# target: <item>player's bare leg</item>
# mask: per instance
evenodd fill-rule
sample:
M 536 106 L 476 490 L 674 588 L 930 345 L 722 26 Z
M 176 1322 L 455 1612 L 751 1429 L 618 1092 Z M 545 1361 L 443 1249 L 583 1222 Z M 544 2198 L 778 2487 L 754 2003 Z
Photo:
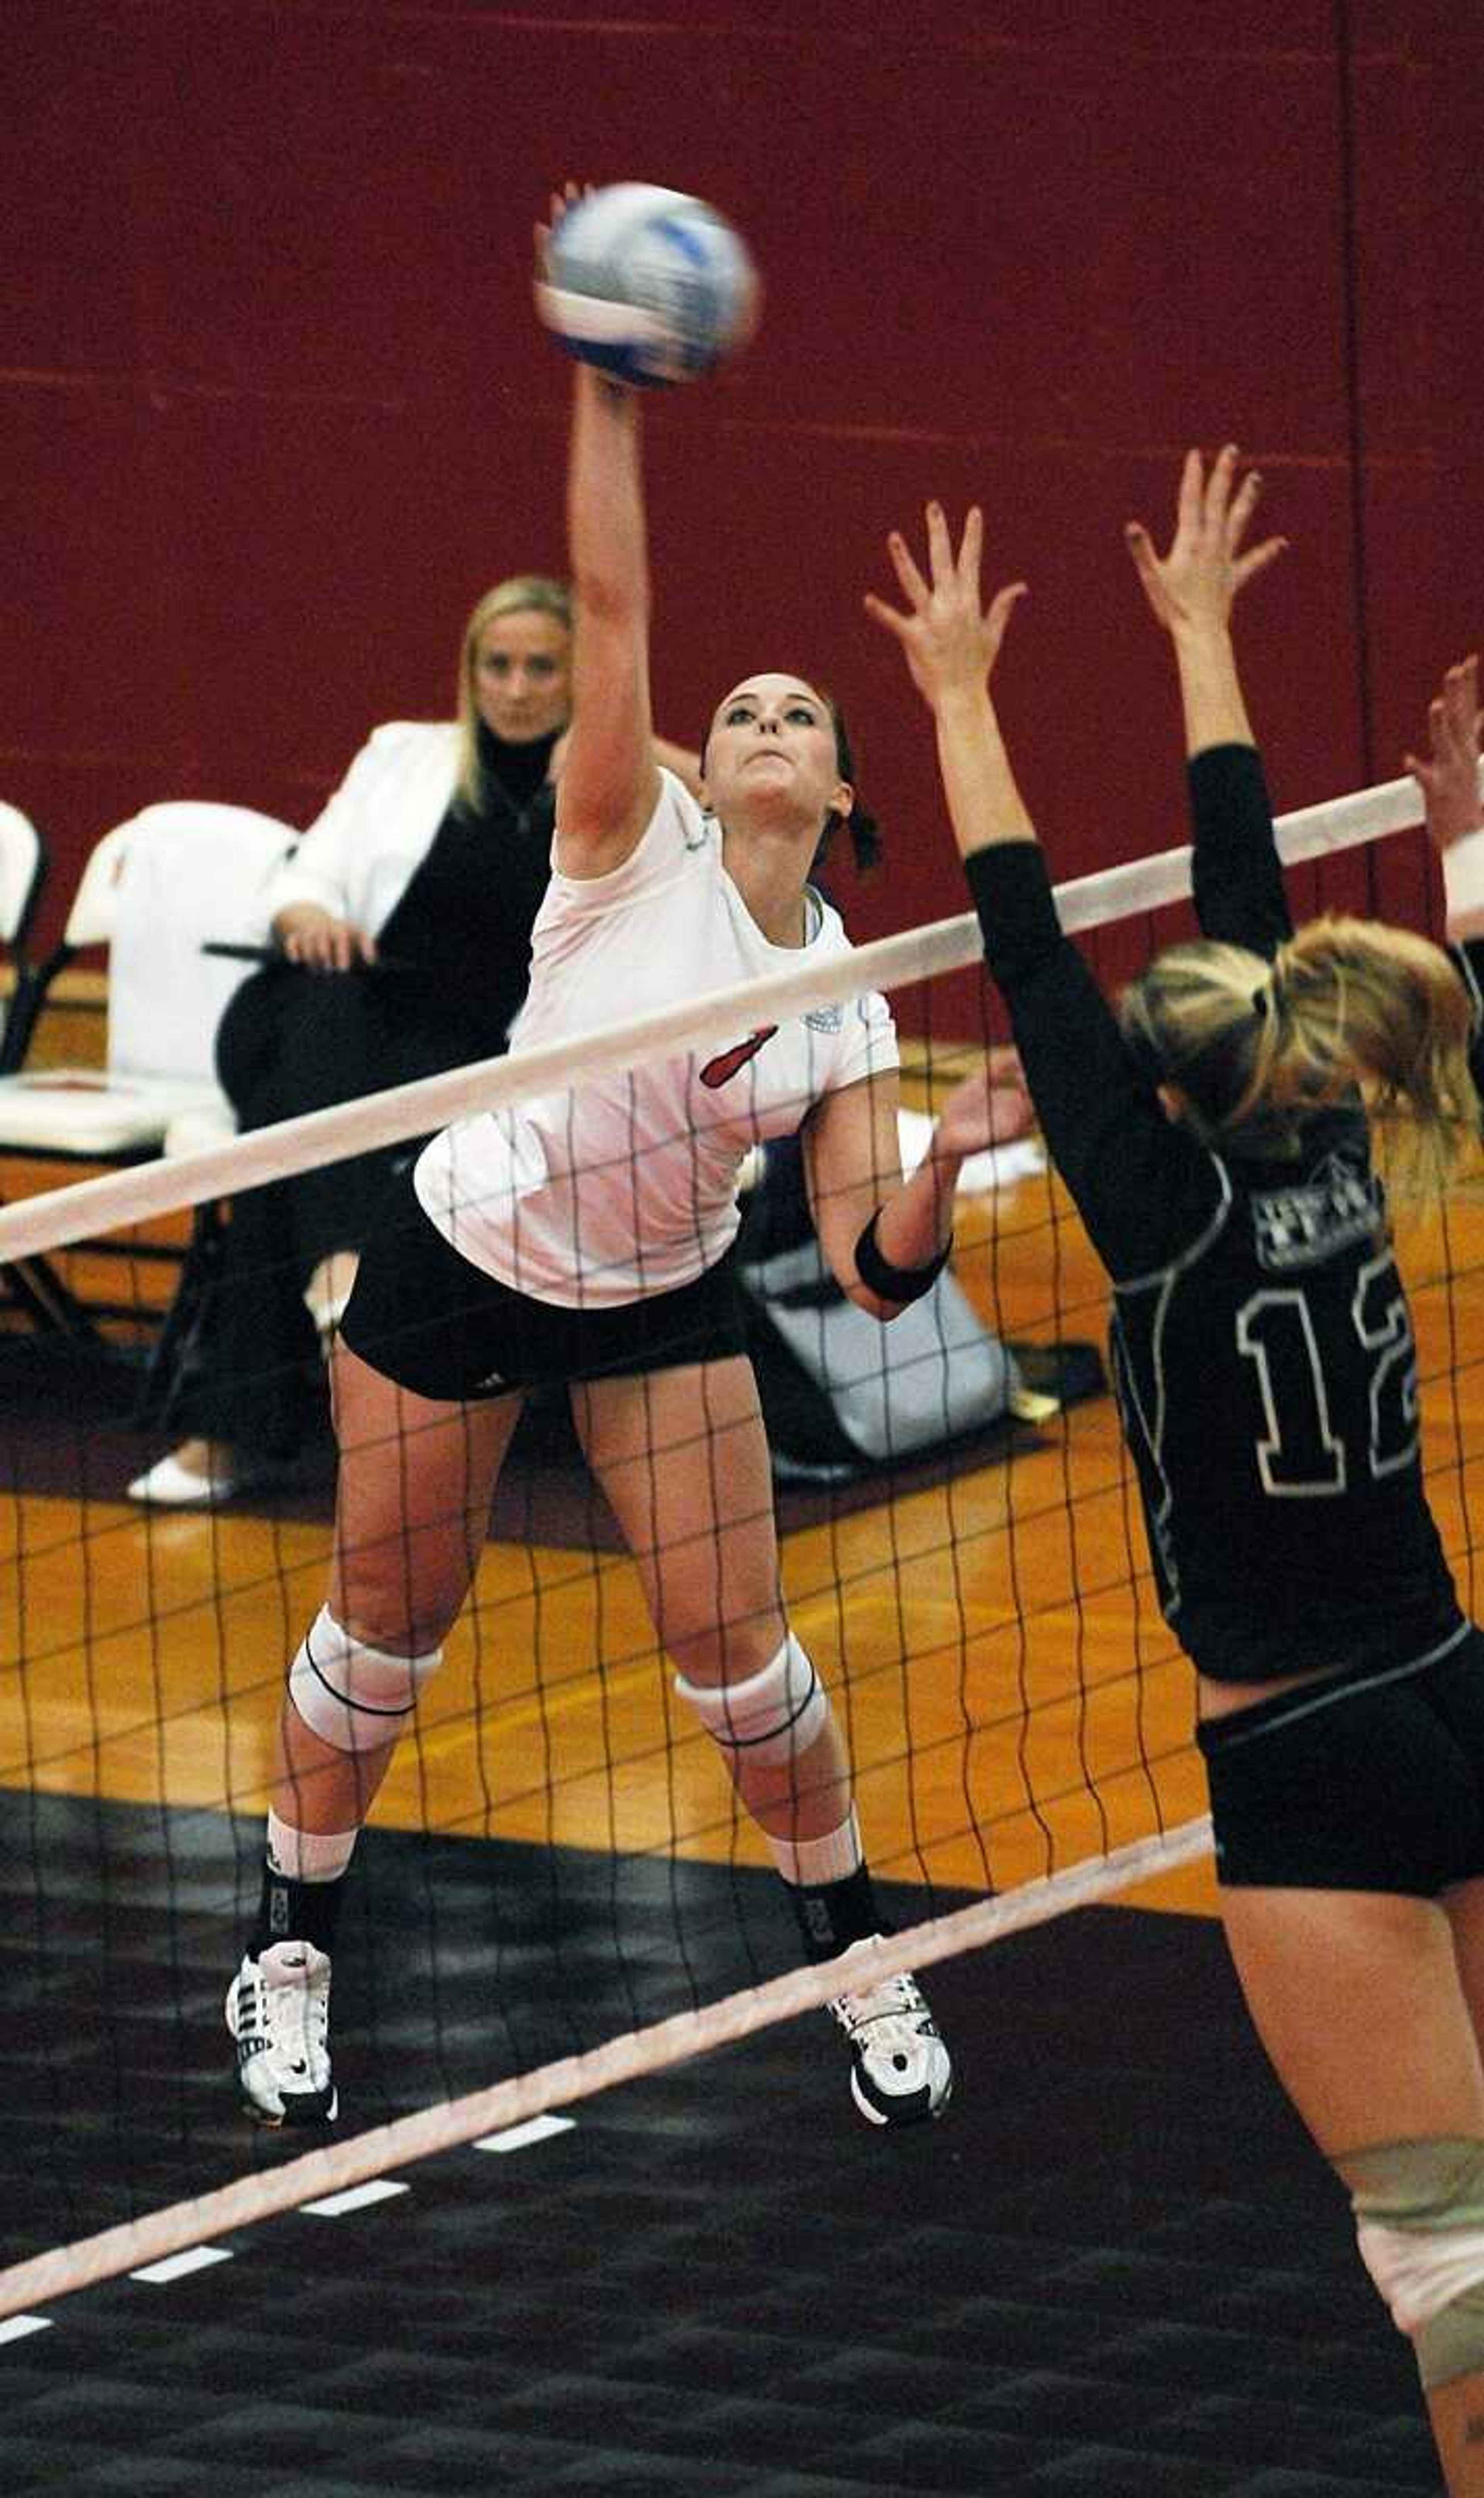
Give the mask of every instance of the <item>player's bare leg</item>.
M 1477 1884 L 1456 1895 L 1453 1914 L 1428 1901 L 1386 1894 L 1230 1887 L 1222 1892 L 1223 1919 L 1246 2000 L 1277 2073 L 1316 2142 L 1353 2192 L 1369 2263 L 1389 2281 L 1394 2311 L 1434 2310 L 1414 2331 L 1430 2417 L 1450 2498 L 1484 2498 L 1484 2068 L 1468 1986 L 1475 1986 L 1484 1933 Z M 1471 2248 L 1477 2267 L 1452 2297 L 1437 2269 L 1438 2258 L 1462 2258 L 1466 2277 Z
M 572 1393 L 579 1434 L 635 1556 L 660 1638 L 677 1669 L 677 1686 L 716 1745 L 742 1803 L 768 1838 L 810 1960 L 827 1961 L 882 1930 L 854 1809 L 850 1762 L 833 1707 L 811 1661 L 788 1624 L 781 1598 L 769 1455 L 751 1365 L 738 1358 L 583 1386 Z M 951 2064 L 915 1980 L 905 1976 L 839 1995 L 835 2011 L 850 2041 L 855 2103 L 873 2124 L 901 2124 L 940 2113 L 951 2089 Z

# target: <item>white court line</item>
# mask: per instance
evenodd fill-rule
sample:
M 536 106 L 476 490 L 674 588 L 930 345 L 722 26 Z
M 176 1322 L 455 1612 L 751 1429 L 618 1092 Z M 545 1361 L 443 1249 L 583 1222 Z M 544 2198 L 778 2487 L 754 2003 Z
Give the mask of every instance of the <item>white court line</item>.
M 53 2320 L 47 2317 L 21 2313 L 0 2323 L 0 2343 L 16 2341 L 50 2327 Z
M 475 2150 L 502 2154 L 513 2153 L 575 2128 L 576 2120 L 549 2113 L 475 2140 L 472 2146 Z
M 232 2258 L 232 2250 L 206 2245 L 196 2245 L 130 2273 L 130 2278 L 154 2284 L 167 2284 L 196 2271 Z
M 386 2179 L 373 2179 L 331 2195 L 303 2203 L 299 2209 L 318 2216 L 335 2217 L 409 2192 L 409 2187 L 404 2182 Z

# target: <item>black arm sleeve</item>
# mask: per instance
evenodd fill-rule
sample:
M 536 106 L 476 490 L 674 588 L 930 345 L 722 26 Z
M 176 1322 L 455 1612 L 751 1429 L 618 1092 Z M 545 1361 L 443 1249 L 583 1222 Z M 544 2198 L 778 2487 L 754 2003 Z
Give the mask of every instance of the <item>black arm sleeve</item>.
M 1060 930 L 1041 850 L 1031 842 L 1009 842 L 974 851 L 965 862 L 967 881 L 983 932 L 989 968 L 1005 998 L 1028 1085 L 1050 1150 L 1100 1258 L 1116 1281 L 1155 1272 L 1204 1233 L 1223 1201 L 1219 1167 L 1186 1131 L 1172 1124 L 1122 1041 L 1117 1022 L 1077 949 Z
M 1270 960 L 1293 929 L 1275 841 L 1273 817 L 1260 757 L 1255 748 L 1238 743 L 1207 748 L 1190 759 L 1187 771 L 1193 844 L 1192 880 L 1196 915 L 1204 936 L 1243 945 Z

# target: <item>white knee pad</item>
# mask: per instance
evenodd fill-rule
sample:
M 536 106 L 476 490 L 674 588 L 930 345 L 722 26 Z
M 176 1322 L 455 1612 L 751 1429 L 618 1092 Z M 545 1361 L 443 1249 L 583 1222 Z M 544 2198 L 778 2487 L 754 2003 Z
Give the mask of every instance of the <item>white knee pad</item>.
M 1484 2142 L 1470 2137 L 1405 2140 L 1347 2155 L 1343 2163 L 1352 2176 L 1352 2202 L 1362 2257 L 1399 2329 L 1412 2338 L 1425 2389 L 1484 2368 Z
M 788 1764 L 808 1749 L 831 1718 L 830 1701 L 805 1651 L 791 1632 L 769 1665 L 742 1681 L 713 1686 L 699 1685 L 679 1675 L 674 1687 L 693 1707 L 706 1729 L 736 1765 L 747 1761 L 769 1766 Z
M 356 1638 L 341 1626 L 326 1606 L 321 1611 L 291 1665 L 287 1686 L 295 1709 L 310 1730 L 332 1747 L 353 1755 L 379 1748 L 394 1741 L 415 1707 L 420 1687 L 441 1662 L 442 1648 L 410 1657 L 384 1651 Z

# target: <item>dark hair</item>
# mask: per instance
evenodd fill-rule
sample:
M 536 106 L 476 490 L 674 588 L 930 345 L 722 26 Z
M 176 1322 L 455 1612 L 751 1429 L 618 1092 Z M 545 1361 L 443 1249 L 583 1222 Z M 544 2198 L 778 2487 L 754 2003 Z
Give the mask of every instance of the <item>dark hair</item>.
M 827 819 L 812 864 L 820 868 L 826 860 L 836 832 L 842 827 L 849 835 L 856 870 L 865 873 L 878 865 L 883 852 L 877 818 L 862 804 L 856 786 L 856 768 L 849 735 L 840 707 L 832 693 L 821 690 L 835 728 L 837 764 L 840 779 L 850 784 L 854 794 L 849 814 L 843 817 L 832 810 Z
M 827 709 L 835 733 L 837 770 L 839 778 L 850 785 L 853 794 L 850 812 L 843 816 L 832 809 L 827 816 L 811 863 L 811 871 L 824 867 L 837 833 L 843 828 L 849 835 L 855 867 L 863 874 L 874 868 L 883 856 L 878 819 L 863 805 L 856 785 L 856 767 L 848 731 L 839 704 L 827 689 L 814 688 Z M 709 743 L 709 730 L 700 744 L 700 767 L 704 777 Z

